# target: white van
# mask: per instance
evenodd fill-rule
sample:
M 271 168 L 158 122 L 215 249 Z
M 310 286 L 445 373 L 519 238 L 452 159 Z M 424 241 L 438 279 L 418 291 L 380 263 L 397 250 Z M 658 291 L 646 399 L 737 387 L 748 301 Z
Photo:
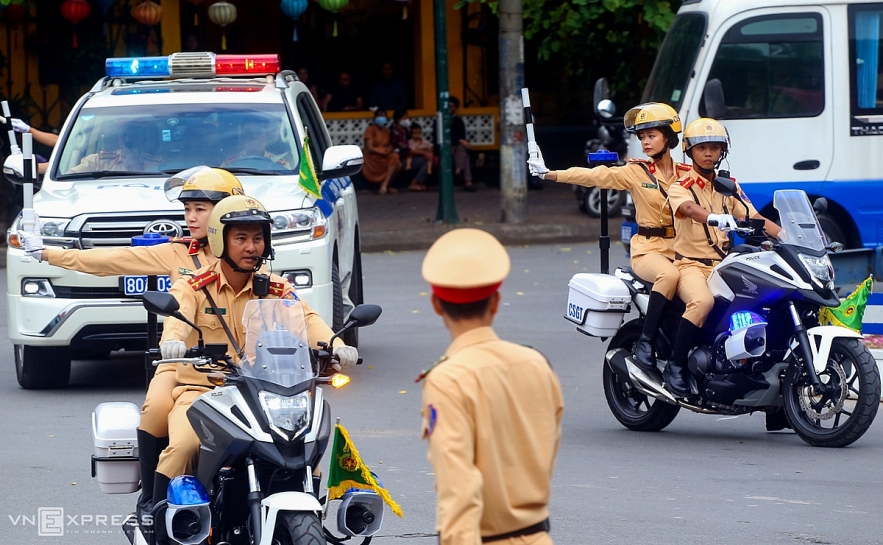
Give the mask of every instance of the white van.
M 762 214 L 771 214 L 774 189 L 787 187 L 805 190 L 811 199 L 822 195 L 828 199 L 828 212 L 819 218 L 829 239 L 851 247 L 875 247 L 883 244 L 883 33 L 883 2 L 818 0 L 685 0 L 664 40 L 641 101 L 666 102 L 679 111 L 683 124 L 700 117 L 713 117 L 725 123 L 733 143 L 727 162 L 720 168 L 730 170 Z M 633 138 L 630 149 L 641 150 Z

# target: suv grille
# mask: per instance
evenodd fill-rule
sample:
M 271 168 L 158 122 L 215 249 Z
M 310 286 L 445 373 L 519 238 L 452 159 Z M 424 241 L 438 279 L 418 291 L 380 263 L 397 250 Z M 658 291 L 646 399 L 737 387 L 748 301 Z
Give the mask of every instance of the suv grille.
M 79 236 L 81 248 L 124 246 L 130 246 L 132 237 L 142 235 L 146 227 L 154 222 L 177 224 L 184 235 L 188 234 L 182 214 L 167 213 L 160 215 L 153 214 L 116 216 L 112 215 L 80 217 L 72 221 L 67 227 L 66 236 Z

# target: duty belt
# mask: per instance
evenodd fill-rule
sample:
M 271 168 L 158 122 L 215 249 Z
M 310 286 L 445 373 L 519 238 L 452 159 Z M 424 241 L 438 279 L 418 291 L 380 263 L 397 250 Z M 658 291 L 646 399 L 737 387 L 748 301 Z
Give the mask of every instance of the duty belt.
M 548 518 L 534 525 L 522 529 L 507 533 L 493 536 L 485 536 L 481 538 L 482 542 L 485 543 L 504 540 L 516 537 L 531 535 L 542 532 L 548 532 L 550 529 L 550 522 Z
M 722 260 L 709 259 L 705 258 L 688 257 L 683 255 L 679 253 L 675 253 L 676 259 L 688 259 L 705 265 L 711 267 L 713 267 L 722 262 Z
M 637 233 L 639 235 L 647 237 L 660 237 L 668 239 L 675 237 L 675 230 L 673 226 L 657 227 L 659 228 L 638 226 Z

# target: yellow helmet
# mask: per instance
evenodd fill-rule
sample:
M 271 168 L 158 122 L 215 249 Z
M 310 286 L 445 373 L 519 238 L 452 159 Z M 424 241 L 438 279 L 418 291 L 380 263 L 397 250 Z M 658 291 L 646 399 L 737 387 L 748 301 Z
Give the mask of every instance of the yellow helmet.
M 256 199 L 242 195 L 234 195 L 222 199 L 212 210 L 207 224 L 208 241 L 211 252 L 220 259 L 226 258 L 226 250 L 225 246 L 227 226 L 234 224 L 262 224 L 265 244 L 262 258 L 269 258 L 271 254 L 271 238 L 270 234 L 272 219 L 261 203 Z
M 683 151 L 688 152 L 694 146 L 701 143 L 720 143 L 724 154 L 728 151 L 730 143 L 728 131 L 721 123 L 714 119 L 710 118 L 699 118 L 688 124 L 684 132 L 683 139 Z
M 668 127 L 676 134 L 680 133 L 682 129 L 681 122 L 678 113 L 670 106 L 663 103 L 652 102 L 639 105 L 627 111 L 624 117 L 624 125 L 627 131 L 635 133 L 641 130 L 653 128 Z
M 216 203 L 228 196 L 235 195 L 244 195 L 244 190 L 238 178 L 227 170 L 200 165 L 183 171 L 169 178 L 165 183 L 164 189 L 168 200 L 177 200 L 181 202 L 194 201 L 208 201 Z

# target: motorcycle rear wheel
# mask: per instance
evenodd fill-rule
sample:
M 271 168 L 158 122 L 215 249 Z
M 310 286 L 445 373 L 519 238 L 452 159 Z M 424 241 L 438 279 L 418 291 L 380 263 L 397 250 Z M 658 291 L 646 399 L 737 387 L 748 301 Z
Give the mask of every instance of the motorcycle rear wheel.
M 284 512 L 279 514 L 272 541 L 273 545 L 327 545 L 319 518 L 315 513 L 307 512 Z
M 841 389 L 839 396 L 811 395 L 805 380 L 797 375 L 796 369 L 789 374 L 784 385 L 784 410 L 793 429 L 809 445 L 824 447 L 844 447 L 856 441 L 867 431 L 873 421 L 880 403 L 881 385 L 879 373 L 875 360 L 859 339 L 838 338 L 833 341 L 826 369 L 820 376 L 822 384 L 838 387 L 845 384 L 845 395 Z
M 680 407 L 650 397 L 640 392 L 629 382 L 621 382 L 606 360 L 603 365 L 603 383 L 605 395 L 608 405 L 615 418 L 626 428 L 636 431 L 660 431 L 669 425 L 678 414 Z M 640 335 L 643 321 L 635 320 L 624 326 L 611 341 L 608 350 L 622 348 L 630 351 Z M 657 336 L 656 343 L 657 354 L 667 354 L 667 348 L 661 336 Z

